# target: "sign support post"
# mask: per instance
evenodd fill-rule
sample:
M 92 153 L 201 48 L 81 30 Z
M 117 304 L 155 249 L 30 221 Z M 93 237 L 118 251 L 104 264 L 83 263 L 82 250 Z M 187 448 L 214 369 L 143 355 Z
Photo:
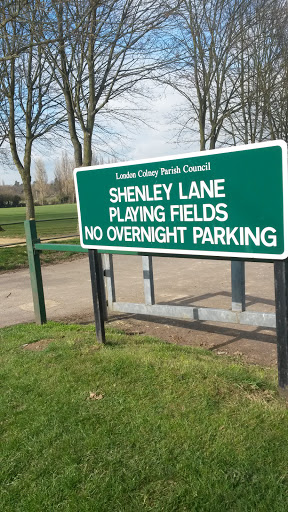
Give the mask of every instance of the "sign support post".
M 231 261 L 231 277 L 232 299 L 232 311 L 236 311 L 241 312 L 245 311 L 246 307 L 245 300 L 245 261 L 237 260 Z
M 35 315 L 36 323 L 41 325 L 47 322 L 45 304 L 43 285 L 39 252 L 34 250 L 34 243 L 39 241 L 37 237 L 36 223 L 34 219 L 24 221 L 24 225 L 26 237 L 27 252 L 30 274 L 31 285 L 32 291 L 34 310 Z
M 107 305 L 106 294 L 104 278 L 103 259 L 103 254 L 102 256 L 99 252 L 98 255 L 99 268 L 100 284 L 100 290 L 102 303 L 103 311 L 103 317 L 104 321 L 108 321 L 108 314 Z
M 153 276 L 153 269 L 152 256 L 142 256 L 143 275 L 144 283 L 144 292 L 145 304 L 148 305 L 154 305 L 155 303 L 154 281 Z
M 90 270 L 93 302 L 95 323 L 96 329 L 96 334 L 97 340 L 101 343 L 105 343 L 105 339 L 104 316 L 105 314 L 103 306 L 103 292 L 101 284 L 101 272 L 102 266 L 99 261 L 101 257 L 97 250 L 89 249 L 88 253 L 89 257 Z
M 276 323 L 277 335 L 277 344 L 278 366 L 278 381 L 281 394 L 286 398 L 288 398 L 288 259 L 274 262 L 275 288 Z

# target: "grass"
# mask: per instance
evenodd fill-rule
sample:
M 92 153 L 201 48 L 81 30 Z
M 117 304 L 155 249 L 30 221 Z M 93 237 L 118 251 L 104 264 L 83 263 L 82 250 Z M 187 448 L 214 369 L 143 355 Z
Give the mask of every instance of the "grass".
M 50 219 L 51 220 L 61 218 L 61 221 L 49 222 L 41 222 L 37 223 L 37 230 L 38 234 L 41 238 L 48 237 L 59 236 L 67 234 L 77 234 L 77 209 L 76 204 L 64 204 L 62 205 L 58 205 L 40 206 L 36 207 L 36 220 Z M 21 207 L 17 208 L 0 208 L 0 226 L 3 224 L 15 222 L 24 222 L 25 218 L 25 208 Z M 25 237 L 23 223 L 10 226 L 2 226 L 5 231 L 0 231 L 0 239 L 7 237 L 13 238 L 18 237 Z M 67 217 L 75 217 L 74 221 L 67 219 Z
M 28 267 L 28 263 L 26 246 L 18 246 L 16 247 L 6 247 L 0 249 L 0 272 L 7 271 L 15 270 L 20 268 L 24 268 Z M 70 260 L 75 257 L 76 253 L 70 252 L 59 252 L 43 251 L 40 255 L 41 263 L 48 264 Z M 67 243 L 75 245 L 79 245 L 79 239 L 75 238 L 64 241 L 58 241 L 50 242 L 56 244 L 63 243 Z M 84 256 L 78 253 L 78 257 Z
M 253 366 L 246 366 L 239 361 L 218 357 L 204 350 L 174 346 L 146 337 L 130 336 L 111 330 L 107 332 L 108 344 L 104 347 L 97 347 L 93 326 L 68 325 L 49 323 L 45 326 L 25 325 L 2 329 L 0 333 L 1 367 L 3 387 L 1 405 L 2 445 L 1 510 L 17 512 L 52 510 L 70 512 L 128 512 L 132 511 L 175 512 L 263 511 L 284 512 L 288 505 L 288 440 L 288 412 L 286 406 L 277 396 L 276 371 Z M 26 350 L 22 345 L 36 343 L 43 344 L 44 350 Z
M 46 219 L 50 219 L 52 222 L 37 222 L 37 235 L 42 239 L 72 234 L 76 234 L 78 230 L 76 204 L 66 204 L 62 205 L 56 205 L 36 207 L 36 220 Z M 25 208 L 0 208 L 0 226 L 3 225 L 4 231 L 0 231 L 0 244 L 5 245 L 5 239 L 10 238 L 25 238 L 24 228 L 23 224 L 19 224 L 8 226 L 3 224 L 14 222 L 24 222 L 25 218 Z M 18 246 L 16 247 L 4 247 L 0 248 L 0 272 L 18 269 L 28 266 L 26 246 Z M 47 252 L 41 253 L 41 261 L 44 263 L 52 263 L 69 259 L 75 255 L 75 253 L 61 252 Z M 79 244 L 79 239 L 70 239 L 65 243 L 74 244 Z M 75 217 L 74 221 L 67 219 L 67 217 Z M 59 221 L 53 221 L 53 219 L 63 218 Z

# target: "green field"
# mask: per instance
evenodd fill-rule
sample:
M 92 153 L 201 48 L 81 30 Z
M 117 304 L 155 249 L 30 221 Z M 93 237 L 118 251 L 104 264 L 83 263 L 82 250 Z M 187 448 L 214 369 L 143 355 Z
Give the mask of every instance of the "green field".
M 46 238 L 60 236 L 67 234 L 77 234 L 78 230 L 77 215 L 77 209 L 76 204 L 64 204 L 62 205 L 58 205 L 40 206 L 36 207 L 36 221 L 49 219 L 51 222 L 37 222 L 37 230 L 38 234 L 41 238 L 48 237 Z M 25 237 L 23 224 L 7 226 L 2 224 L 17 222 L 24 222 L 25 218 L 25 208 L 20 207 L 18 208 L 0 208 L 0 225 L 5 230 L 0 232 L 0 238 L 11 237 Z M 67 217 L 75 217 L 74 221 L 67 219 Z M 52 221 L 55 219 L 63 219 L 59 221 Z
M 45 326 L 23 325 L 0 330 L 0 341 L 2 384 L 0 411 L 2 428 L 1 505 L 3 512 L 42 511 L 85 512 L 244 512 L 285 512 L 288 508 L 288 441 L 288 412 L 286 404 L 277 397 L 276 370 L 244 365 L 240 360 L 218 357 L 204 350 L 175 346 L 146 337 L 130 336 L 111 330 L 107 331 L 107 345 L 101 348 L 96 344 L 94 327 L 49 323 Z

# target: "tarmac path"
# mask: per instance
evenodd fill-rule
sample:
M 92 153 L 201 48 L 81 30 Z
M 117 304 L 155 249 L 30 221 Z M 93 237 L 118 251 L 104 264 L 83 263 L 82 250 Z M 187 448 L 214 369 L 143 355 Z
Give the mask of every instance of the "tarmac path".
M 127 315 L 109 315 L 109 323 L 131 332 L 139 332 L 155 335 L 169 342 L 205 347 L 220 354 L 236 354 L 251 362 L 270 366 L 276 364 L 276 338 L 275 329 L 259 328 L 219 323 L 165 319 Z M 153 261 L 156 303 L 210 307 L 225 309 L 231 309 L 230 263 L 226 261 L 162 258 L 154 257 Z M 93 322 L 93 314 L 88 260 L 87 256 L 72 261 L 42 267 L 47 316 L 48 320 L 57 320 L 81 322 Z M 32 296 L 28 269 L 0 274 L 0 327 L 34 321 Z M 268 263 L 246 263 L 246 292 L 247 310 L 253 311 L 274 312 L 274 296 L 273 265 Z M 114 265 L 117 301 L 144 302 L 141 256 L 118 256 L 114 257 Z

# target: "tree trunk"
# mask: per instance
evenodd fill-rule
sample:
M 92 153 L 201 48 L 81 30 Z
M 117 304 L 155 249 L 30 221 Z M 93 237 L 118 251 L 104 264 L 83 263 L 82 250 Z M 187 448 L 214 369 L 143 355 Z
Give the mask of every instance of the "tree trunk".
M 200 143 L 200 151 L 204 151 L 206 148 L 205 132 L 206 116 L 206 110 L 205 105 L 200 105 L 199 117 L 198 120 L 199 125 Z M 198 95 L 199 97 L 201 96 L 199 95 Z
M 68 116 L 68 124 L 71 141 L 73 145 L 74 153 L 74 158 L 76 167 L 80 167 L 83 165 L 82 158 L 82 146 L 79 140 L 77 135 L 74 116 L 73 111 L 71 105 L 71 99 L 69 95 L 64 93 L 65 97 Z
M 210 138 L 210 145 L 209 149 L 212 150 L 214 150 L 216 146 L 216 136 L 213 134 L 215 133 L 213 133 Z
M 29 220 L 35 219 L 35 210 L 33 197 L 31 183 L 31 176 L 25 172 L 24 172 L 22 176 L 24 190 L 24 194 L 26 203 L 26 219 Z
M 200 125 L 200 151 L 204 151 L 206 149 L 205 146 L 205 136 L 202 128 Z
M 92 158 L 92 134 L 85 130 L 84 135 L 83 154 L 83 166 L 91 166 Z

